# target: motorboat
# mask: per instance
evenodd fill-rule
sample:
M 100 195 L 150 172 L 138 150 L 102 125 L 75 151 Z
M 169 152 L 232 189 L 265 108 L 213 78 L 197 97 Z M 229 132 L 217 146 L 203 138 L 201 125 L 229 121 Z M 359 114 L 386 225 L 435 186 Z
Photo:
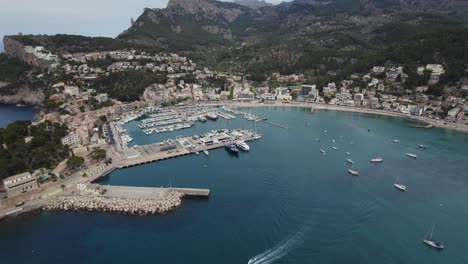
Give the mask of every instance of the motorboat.
M 236 144 L 236 146 L 240 149 L 244 151 L 249 151 L 250 149 L 249 145 L 243 141 L 238 141 Z
M 350 164 L 354 164 L 355 162 L 350 159 L 346 159 L 346 161 Z
M 373 163 L 379 163 L 383 162 L 383 158 L 381 157 L 374 157 L 376 158 L 372 158 L 370 161 Z
M 350 169 L 348 171 L 351 175 L 356 176 L 358 176 L 359 175 L 358 171 Z
M 407 156 L 415 159 L 417 158 L 417 154 L 411 153 L 406 153 Z

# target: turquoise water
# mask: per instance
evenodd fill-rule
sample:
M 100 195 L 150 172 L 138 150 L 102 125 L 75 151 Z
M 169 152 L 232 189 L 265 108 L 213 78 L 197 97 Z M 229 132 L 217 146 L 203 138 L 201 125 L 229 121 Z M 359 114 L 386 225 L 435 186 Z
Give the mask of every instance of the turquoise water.
M 14 105 L 4 105 L 0 104 L 0 128 L 5 127 L 9 124 L 17 120 L 34 120 L 35 112 L 36 114 L 36 110 L 33 106 L 18 107 Z
M 468 205 L 468 135 L 441 129 L 416 129 L 408 127 L 409 121 L 360 114 L 323 111 L 311 113 L 304 108 L 251 108 L 252 113 L 287 126 L 285 130 L 265 124 L 258 124 L 258 130 L 264 136 L 261 140 L 249 143 L 251 151 L 234 157 L 222 149 L 210 151 L 210 156 L 188 156 L 118 171 L 101 180 L 101 184 L 143 186 L 169 186 L 211 188 L 210 199 L 184 200 L 182 207 L 164 216 L 137 217 L 94 213 L 45 213 L 0 225 L 0 252 L 7 263 L 23 263 L 26 258 L 41 263 L 127 263 L 131 262 L 184 263 L 467 263 Z M 238 118 L 227 123 L 223 120 L 196 125 L 193 129 L 148 137 L 135 131 L 132 135 L 138 145 L 182 134 L 201 133 L 214 128 L 233 127 L 253 128 L 253 124 Z M 445 243 L 446 247 L 443 251 L 437 251 L 422 245 L 421 240 L 432 224 L 436 225 L 434 237 Z M 350 152 L 360 176 L 355 178 L 347 173 L 346 151 Z M 401 193 L 393 187 L 396 177 L 409 189 Z M 385 159 L 382 164 L 371 164 L 368 159 L 379 154 Z M 416 161 L 404 155 L 409 151 L 419 155 Z M 328 151 L 326 156 L 319 154 L 320 147 Z M 419 143 L 427 145 L 427 150 L 418 148 Z M 136 123 L 130 123 L 129 130 L 136 129 Z M 400 139 L 399 144 L 393 142 L 394 137 Z

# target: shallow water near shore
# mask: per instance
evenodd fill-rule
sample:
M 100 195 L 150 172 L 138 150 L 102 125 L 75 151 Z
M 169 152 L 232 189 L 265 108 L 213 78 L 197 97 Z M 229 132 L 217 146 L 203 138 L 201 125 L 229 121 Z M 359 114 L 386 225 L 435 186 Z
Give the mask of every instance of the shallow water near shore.
M 264 138 L 250 143 L 251 151 L 234 157 L 223 149 L 210 151 L 209 157 L 192 155 L 117 171 L 100 180 L 100 184 L 142 186 L 164 186 L 208 188 L 212 191 L 209 199 L 185 199 L 180 209 L 162 216 L 139 217 L 94 213 L 49 213 L 0 224 L 0 252 L 7 263 L 23 263 L 26 259 L 42 263 L 127 263 L 132 262 L 185 263 L 468 263 L 466 249 L 468 226 L 468 135 L 444 129 L 410 129 L 411 122 L 399 119 L 346 112 L 318 111 L 312 113 L 306 108 L 266 107 L 244 110 L 289 127 L 285 130 L 259 122 L 257 128 Z M 239 117 L 227 122 L 222 119 L 168 134 L 147 136 L 137 130 L 136 121 L 126 125 L 135 140 L 134 144 L 142 145 L 181 135 L 199 134 L 211 130 L 225 127 L 254 129 L 254 124 Z M 421 241 L 432 225 L 436 224 L 434 237 L 445 243 L 446 249 L 439 251 L 426 247 Z M 349 176 L 346 158 L 352 158 L 356 163 L 353 167 L 361 174 L 357 177 Z M 397 176 L 408 189 L 405 193 L 396 190 L 393 186 Z M 377 155 L 384 157 L 383 164 L 370 164 L 369 159 Z M 404 156 L 408 152 L 417 153 L 417 160 Z M 425 144 L 428 149 L 419 149 L 418 144 Z M 400 144 L 394 143 L 392 139 L 400 139 Z M 321 155 L 320 148 L 326 151 L 326 155 Z

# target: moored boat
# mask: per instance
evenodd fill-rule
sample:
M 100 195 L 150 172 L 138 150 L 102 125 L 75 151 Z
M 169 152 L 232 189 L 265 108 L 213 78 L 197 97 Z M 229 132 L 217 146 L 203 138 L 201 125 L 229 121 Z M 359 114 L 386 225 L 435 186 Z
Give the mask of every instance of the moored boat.
M 235 146 L 237 145 L 233 143 L 229 143 L 225 145 L 225 148 L 229 151 L 234 154 L 238 154 L 239 153 L 239 149 Z
M 324 155 L 327 153 L 322 149 L 320 149 L 320 152 Z
M 379 163 L 383 162 L 383 158 L 381 157 L 374 157 L 376 158 L 372 158 L 370 161 L 374 163 Z
M 419 148 L 426 149 L 427 147 L 426 146 L 421 144 L 420 146 L 419 144 Z
M 249 145 L 243 141 L 238 141 L 236 144 L 236 146 L 240 149 L 244 151 L 249 151 L 250 149 Z
M 358 176 L 359 175 L 358 171 L 350 169 L 348 171 L 351 175 L 356 176 Z
M 206 118 L 206 119 L 210 120 L 215 121 L 219 118 L 218 117 L 216 114 L 210 113 L 205 116 Z
M 208 150 L 203 150 L 203 152 L 207 157 L 209 154 Z
M 333 145 L 332 149 L 337 150 L 338 150 L 338 148 L 334 146 Z
M 411 153 L 406 153 L 407 156 L 415 159 L 417 158 L 417 154 Z
M 443 243 L 440 242 L 432 239 L 434 229 L 434 225 L 433 224 L 431 231 L 430 230 L 430 235 L 428 239 L 425 237 L 427 237 L 427 233 L 423 239 L 423 243 L 424 243 L 429 246 L 438 249 L 444 249 L 444 247 Z
M 350 164 L 354 164 L 355 162 L 350 159 L 346 159 L 346 161 Z
M 401 142 L 397 139 L 392 140 L 396 143 L 397 143 Z

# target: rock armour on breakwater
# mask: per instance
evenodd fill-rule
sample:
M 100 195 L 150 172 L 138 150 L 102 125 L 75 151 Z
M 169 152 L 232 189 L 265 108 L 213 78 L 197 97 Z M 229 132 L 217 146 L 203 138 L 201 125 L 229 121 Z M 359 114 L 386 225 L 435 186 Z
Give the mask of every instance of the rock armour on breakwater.
M 101 212 L 107 212 L 134 215 L 147 215 L 162 214 L 175 209 L 180 206 L 183 194 L 171 190 L 164 198 L 158 199 L 140 199 L 118 198 L 109 198 L 101 196 L 89 196 L 77 195 L 61 196 L 54 199 L 43 207 L 43 211 L 78 211 Z

